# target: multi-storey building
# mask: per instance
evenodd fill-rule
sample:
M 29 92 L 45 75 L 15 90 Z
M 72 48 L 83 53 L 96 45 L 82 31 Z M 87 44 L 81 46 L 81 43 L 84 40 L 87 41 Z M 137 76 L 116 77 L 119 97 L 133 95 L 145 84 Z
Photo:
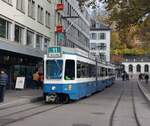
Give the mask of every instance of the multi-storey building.
M 89 16 L 86 10 L 83 12 L 81 12 L 79 6 L 78 7 L 78 2 L 75 0 L 55 0 L 57 1 L 56 6 L 56 22 L 55 33 L 56 38 L 55 41 L 55 45 L 62 46 L 70 47 L 75 48 L 79 48 L 88 52 L 89 52 L 89 31 L 90 29 Z
M 13 83 L 14 79 L 15 81 L 16 76 L 25 76 L 27 80 L 32 77 L 32 70 L 36 67 L 37 63 L 41 61 L 45 52 L 46 52 L 47 48 L 50 44 L 51 37 L 55 33 L 51 30 L 54 30 L 53 26 L 51 26 L 51 21 L 53 17 L 51 13 L 52 13 L 54 9 L 53 0 L 0 0 L 0 68 L 3 68 L 2 67 L 6 69 L 10 79 L 9 87 L 12 87 Z
M 90 52 L 94 55 L 98 57 L 100 57 L 98 58 L 102 61 L 110 62 L 110 35 L 111 29 L 102 24 L 95 24 L 94 26 L 93 24 L 90 30 Z

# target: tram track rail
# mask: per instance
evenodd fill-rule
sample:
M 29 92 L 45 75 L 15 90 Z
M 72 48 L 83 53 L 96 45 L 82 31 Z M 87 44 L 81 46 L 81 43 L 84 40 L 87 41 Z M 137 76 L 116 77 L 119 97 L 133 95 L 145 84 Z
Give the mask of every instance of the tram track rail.
M 25 109 L 18 111 L 14 112 L 1 116 L 0 117 L 1 118 L 2 118 L 16 114 L 23 112 L 32 110 L 33 109 L 39 108 L 40 107 L 44 105 L 38 105 L 36 106 L 35 106 Z
M 132 102 L 133 112 L 135 119 L 135 120 L 137 124 L 137 126 L 142 126 L 140 123 L 139 118 L 138 120 L 137 112 L 135 104 L 134 94 L 133 83 L 131 86 L 131 92 Z
M 109 126 L 114 126 L 113 121 L 115 113 L 119 104 L 124 93 L 124 89 L 125 91 L 124 86 L 120 94 L 119 98 L 118 98 L 116 103 L 111 114 L 109 122 Z
M 41 102 L 42 101 L 36 101 L 34 102 L 30 102 L 17 104 L 10 105 L 2 107 L 0 107 L 0 111 L 12 108 L 14 108 L 27 105 L 30 104 Z
M 48 106 L 47 104 L 46 108 L 43 108 L 43 105 L 39 105 L 31 108 L 29 108 L 25 110 L 16 111 L 16 112 L 6 115 L 2 116 L 0 116 L 0 118 L 5 119 L 9 119 L 10 116 L 15 116 L 17 114 L 23 114 L 23 113 L 28 111 L 29 113 L 32 109 L 32 112 L 35 108 L 35 111 L 30 114 L 28 114 L 24 116 L 20 117 L 16 119 L 14 119 L 12 118 L 11 120 L 3 122 L 4 123 L 0 123 L 0 126 L 6 126 L 10 124 L 18 122 L 23 120 L 37 115 L 40 114 L 50 111 L 54 110 L 60 107 L 64 106 L 64 104 L 59 104 L 54 106 L 52 107 L 53 106 Z M 36 110 L 38 109 L 42 108 L 41 109 L 43 110 Z
M 125 83 L 123 87 L 123 88 L 120 94 L 119 98 L 118 98 L 116 103 L 110 116 L 109 125 L 110 126 L 115 126 L 114 123 L 114 117 L 118 108 L 119 105 L 121 101 L 125 91 Z M 134 93 L 133 84 L 131 84 L 131 90 L 130 94 L 131 98 L 132 108 L 135 121 L 137 126 L 142 126 L 140 123 L 139 118 L 138 120 L 137 112 L 136 108 L 135 103 Z

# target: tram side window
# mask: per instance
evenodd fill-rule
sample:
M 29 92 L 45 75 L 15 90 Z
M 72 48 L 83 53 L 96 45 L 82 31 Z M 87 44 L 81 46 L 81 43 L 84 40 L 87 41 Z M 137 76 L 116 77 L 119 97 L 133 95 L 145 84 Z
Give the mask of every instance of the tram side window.
M 111 76 L 113 75 L 113 69 L 108 69 L 108 75 Z
M 66 60 L 65 69 L 65 74 L 64 79 L 67 80 L 74 80 L 75 78 L 75 61 L 73 60 Z
M 77 78 L 84 78 L 95 77 L 96 75 L 96 67 L 94 65 L 82 62 L 78 61 L 77 62 Z
M 92 65 L 91 66 L 89 71 L 91 71 L 91 76 L 89 77 L 96 77 L 96 66 Z
M 81 66 L 81 64 L 78 60 L 77 65 L 77 78 L 80 78 L 81 76 L 81 69 L 82 71 Z
M 104 77 L 105 75 L 105 68 L 103 67 L 101 67 L 100 74 L 101 77 Z
M 105 68 L 105 76 L 108 76 L 108 70 L 109 69 Z
M 90 77 L 94 76 L 91 74 L 93 73 L 92 70 L 92 65 L 90 63 L 88 67 L 89 71 L 89 77 Z

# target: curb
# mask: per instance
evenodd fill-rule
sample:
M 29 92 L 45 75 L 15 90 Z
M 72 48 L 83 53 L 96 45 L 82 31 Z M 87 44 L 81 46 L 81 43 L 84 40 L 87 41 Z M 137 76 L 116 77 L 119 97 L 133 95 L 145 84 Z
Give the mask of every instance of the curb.
M 138 82 L 138 86 L 140 90 L 143 94 L 146 99 L 149 103 L 150 105 L 150 93 L 146 88 L 141 85 L 139 81 L 136 82 Z
M 40 97 L 36 97 L 28 99 L 21 99 L 14 101 L 6 103 L 0 105 L 0 110 L 4 108 L 6 108 L 17 105 L 21 105 L 30 103 L 34 103 L 40 101 L 44 100 L 43 99 L 43 96 L 38 96 Z
M 44 100 L 43 96 L 39 96 L 41 97 L 37 97 L 30 99 L 30 103 L 38 102 L 39 101 L 43 101 Z

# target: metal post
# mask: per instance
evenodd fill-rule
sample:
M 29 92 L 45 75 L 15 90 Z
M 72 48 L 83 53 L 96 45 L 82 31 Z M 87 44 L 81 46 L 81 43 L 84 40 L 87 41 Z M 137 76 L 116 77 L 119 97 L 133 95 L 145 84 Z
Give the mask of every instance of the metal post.
M 64 45 L 66 45 L 67 40 L 66 31 L 64 28 Z

